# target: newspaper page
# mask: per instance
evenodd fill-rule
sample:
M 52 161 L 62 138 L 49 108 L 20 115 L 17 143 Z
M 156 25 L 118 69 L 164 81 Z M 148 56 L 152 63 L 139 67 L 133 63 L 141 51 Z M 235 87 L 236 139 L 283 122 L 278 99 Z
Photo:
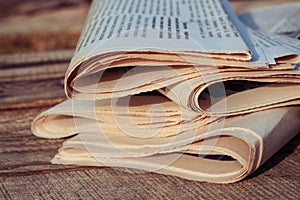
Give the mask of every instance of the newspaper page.
M 290 104 L 298 104 L 300 99 L 298 92 L 300 88 L 299 83 L 299 78 L 300 72 L 295 65 L 300 62 L 300 41 L 282 36 L 276 36 L 255 31 L 246 27 L 240 31 L 245 33 L 241 35 L 248 35 L 248 43 L 256 44 L 254 48 L 268 60 L 269 66 L 273 70 L 267 71 L 260 70 L 258 71 L 253 70 L 250 72 L 232 69 L 228 72 L 220 68 L 210 73 L 200 72 L 199 76 L 191 78 L 185 81 L 181 81 L 167 87 L 159 90 L 163 94 L 184 107 L 198 112 L 205 113 L 223 115 L 233 115 L 247 112 L 251 112 L 263 109 L 267 109 L 271 105 L 275 107 L 284 105 L 288 102 Z M 224 2 L 227 11 L 238 28 L 244 26 L 237 18 L 229 4 Z M 230 84 L 236 82 L 244 89 L 233 93 L 232 88 L 228 88 L 226 82 Z M 288 62 L 293 65 L 279 65 L 275 63 L 286 63 Z M 219 91 L 218 97 L 214 98 L 216 91 Z M 209 95 L 205 95 L 205 90 L 208 90 Z M 249 81 L 255 81 L 250 84 Z M 268 85 L 273 82 L 275 84 Z M 287 85 L 279 85 L 285 83 Z
M 249 12 L 244 13 L 239 16 L 240 20 L 249 27 L 254 30 L 265 32 L 273 33 L 282 35 L 286 35 L 295 38 L 299 39 L 300 35 L 300 1 L 295 3 L 291 3 L 274 6 L 261 8 L 253 10 Z
M 300 3 L 289 3 L 280 5 L 257 9 L 240 15 L 239 18 L 243 23 L 251 29 L 251 35 L 257 39 L 262 47 L 263 51 L 268 54 L 267 59 L 268 58 L 270 65 L 280 61 L 281 58 L 285 60 L 284 56 L 288 56 L 292 55 L 296 58 L 293 58 L 292 62 L 296 64 L 300 62 L 299 54 L 300 50 L 300 41 L 297 41 L 297 39 L 300 35 Z M 295 39 L 293 39 L 286 37 L 287 35 Z
M 259 30 L 255 30 L 250 27 L 246 27 L 245 25 L 248 25 L 248 21 L 244 23 L 235 14 L 230 4 L 225 0 L 223 3 L 231 17 L 231 18 L 237 27 L 244 37 L 244 39 L 251 48 L 252 51 L 257 52 L 254 56 L 253 60 L 260 61 L 264 61 L 265 58 L 267 63 L 273 65 L 277 64 L 278 58 L 282 58 L 285 62 L 296 63 L 300 62 L 300 53 L 299 46 L 297 46 L 298 41 L 295 41 L 296 44 L 290 44 L 287 41 L 282 44 L 282 40 L 278 42 L 276 37 L 272 36 L 272 34 L 263 32 Z M 297 57 L 297 59 L 293 59 L 289 60 L 291 55 Z M 263 21 L 266 19 L 260 19 Z
M 235 53 L 247 55 L 246 59 L 250 59 L 250 51 L 240 34 L 224 9 L 220 1 L 216 0 L 201 0 L 197 1 L 185 0 L 173 0 L 169 1 L 165 0 L 155 0 L 151 1 L 145 0 L 119 0 L 115 1 L 105 0 L 95 0 L 92 5 L 84 30 L 77 46 L 76 52 L 71 64 L 77 63 L 78 61 L 99 53 L 103 54 L 108 52 L 140 50 L 159 50 L 175 52 L 180 52 L 184 51 L 193 52 L 218 53 Z
M 289 61 L 287 62 L 291 63 L 296 64 L 300 62 L 300 41 L 296 39 L 286 37 L 286 36 L 277 35 L 259 32 L 258 31 L 250 30 L 252 37 L 256 38 L 259 41 L 264 53 L 268 59 L 269 64 L 284 63 L 286 63 L 288 59 Z

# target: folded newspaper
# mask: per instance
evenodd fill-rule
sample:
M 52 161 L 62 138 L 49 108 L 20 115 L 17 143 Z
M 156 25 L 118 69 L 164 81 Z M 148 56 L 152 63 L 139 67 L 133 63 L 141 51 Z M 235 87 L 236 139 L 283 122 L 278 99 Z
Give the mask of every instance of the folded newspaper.
M 66 74 L 65 84 L 67 97 L 80 100 L 116 98 L 159 89 L 162 93 L 186 108 L 196 111 L 212 114 L 232 115 L 299 103 L 300 93 L 290 94 L 288 90 L 296 91 L 300 89 L 299 80 L 299 71 L 294 65 L 300 62 L 300 42 L 289 38 L 281 37 L 273 40 L 271 36 L 246 28 L 238 19 L 227 1 L 203 1 L 138 1 L 134 0 L 113 2 L 101 0 L 102 1 L 94 1 L 84 30 L 80 39 L 74 56 Z M 224 91 L 211 101 L 205 101 L 206 91 L 223 86 L 220 90 Z M 229 85 L 236 85 L 236 81 L 247 81 L 248 85 L 241 91 L 234 91 Z M 212 106 L 221 100 L 226 101 L 226 110 L 218 104 L 214 110 Z
M 94 0 L 81 36 L 65 77 L 65 89 L 68 100 L 40 114 L 34 121 L 32 127 L 33 133 L 39 137 L 52 138 L 74 137 L 67 139 L 52 162 L 58 164 L 128 167 L 172 175 L 194 180 L 225 183 L 234 182 L 242 179 L 254 171 L 294 136 L 300 131 L 300 70 L 298 64 L 300 60 L 300 44 L 298 40 L 281 35 L 251 29 L 243 24 L 235 14 L 227 0 L 196 1 L 176 0 L 167 1 L 127 0 L 112 1 L 106 0 Z

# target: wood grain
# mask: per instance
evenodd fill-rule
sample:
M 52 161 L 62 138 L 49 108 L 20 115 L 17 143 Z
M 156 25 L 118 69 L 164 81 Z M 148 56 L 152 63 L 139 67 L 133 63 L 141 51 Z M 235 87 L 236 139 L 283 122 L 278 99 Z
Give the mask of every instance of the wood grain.
M 58 51 L 48 53 L 28 54 L 0 55 L 0 199 L 263 199 L 298 199 L 300 192 L 300 177 L 299 173 L 300 165 L 300 138 L 299 134 L 247 179 L 237 183 L 226 185 L 204 183 L 185 180 L 177 177 L 161 175 L 153 173 L 147 173 L 137 170 L 114 168 L 81 167 L 75 166 L 51 165 L 50 161 L 62 144 L 63 139 L 53 140 L 41 139 L 32 135 L 30 128 L 32 120 L 41 112 L 64 100 L 63 82 L 64 74 L 73 51 Z M 237 1 L 240 10 L 250 1 Z
M 251 196 L 251 198 L 275 198 L 279 196 L 283 198 L 296 198 L 299 193 L 299 178 L 298 171 L 300 167 L 300 134 L 296 137 L 257 171 L 247 179 L 238 183 L 227 185 L 211 184 L 185 180 L 175 177 L 149 173 L 137 170 L 114 168 L 81 167 L 75 166 L 53 165 L 49 162 L 62 144 L 63 139 L 55 140 L 50 140 L 38 138 L 32 135 L 30 128 L 32 121 L 36 115 L 64 99 L 63 85 L 62 81 L 67 64 L 50 56 L 54 54 L 48 53 L 53 62 L 49 63 L 36 60 L 17 64 L 12 67 L 7 67 L 0 68 L 0 72 L 4 71 L 8 73 L 0 73 L 0 86 L 1 90 L 0 97 L 0 175 L 0 199 L 120 199 L 152 199 L 180 199 L 184 198 L 191 199 L 200 198 L 204 199 L 239 198 L 239 199 Z M 42 57 L 46 55 L 37 55 Z
M 9 109 L 33 107 L 44 104 L 49 105 L 53 105 L 62 101 L 65 99 L 64 91 L 63 78 L 72 54 L 72 51 L 59 51 L 57 52 L 41 53 L 39 54 L 35 53 L 11 55 L 4 55 L 0 56 L 0 109 Z

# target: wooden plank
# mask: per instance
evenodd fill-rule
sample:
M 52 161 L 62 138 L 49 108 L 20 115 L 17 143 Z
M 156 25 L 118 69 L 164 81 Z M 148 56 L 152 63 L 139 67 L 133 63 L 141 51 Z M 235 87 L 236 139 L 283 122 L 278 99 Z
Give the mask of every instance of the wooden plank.
M 30 129 L 31 125 L 31 123 L 35 117 L 36 116 L 41 112 L 46 109 L 50 107 L 46 107 L 38 108 L 29 108 L 14 110 L 16 109 L 6 110 L 0 110 L 1 115 L 0 120 L 0 140 L 14 140 L 18 138 L 22 138 L 29 137 L 33 136 Z
M 44 53 L 33 53 L 13 55 L 4 55 L 0 56 L 0 109 L 8 109 L 25 108 L 46 105 L 53 105 L 62 101 L 65 99 L 63 79 L 73 51 L 67 51 L 63 51 Z
M 5 84 L 0 84 L 0 109 L 5 109 L 24 108 L 33 107 L 45 104 L 52 104 L 60 102 L 65 99 L 65 94 L 63 88 L 63 81 L 60 79 L 49 79 L 51 80 L 35 81 L 22 81 L 13 83 Z
M 31 123 L 36 115 L 64 99 L 63 82 L 64 72 L 68 64 L 68 57 L 62 58 L 55 57 L 50 59 L 46 52 L 44 62 L 38 57 L 42 54 L 31 55 L 25 54 L 10 57 L 0 56 L 0 106 L 0 199 L 136 199 L 218 199 L 229 198 L 240 199 L 249 198 L 258 199 L 262 197 L 266 199 L 297 199 L 300 192 L 299 184 L 300 154 L 300 135 L 297 136 L 246 180 L 229 185 L 211 184 L 185 180 L 177 177 L 160 175 L 153 173 L 144 173 L 138 170 L 111 168 L 83 167 L 73 166 L 53 165 L 49 162 L 64 140 L 48 140 L 35 137 L 30 130 Z M 249 9 L 251 2 L 256 6 L 258 1 L 236 1 L 240 11 Z
M 6 54 L 0 55 L 0 69 L 7 68 L 20 67 L 24 66 L 37 65 L 43 65 L 41 64 L 50 65 L 56 63 L 65 63 L 67 66 L 69 62 L 70 61 L 73 54 L 73 50 L 58 50 L 60 51 L 37 52 L 28 53 L 10 54 Z M 1 75 L 3 75 L 2 72 Z
M 46 198 L 73 199 L 99 198 L 112 199 L 150 199 L 172 199 L 176 198 L 181 199 L 242 199 L 249 196 L 253 199 L 258 199 L 263 196 L 267 199 L 277 199 L 279 196 L 284 199 L 295 199 L 299 193 L 298 180 L 293 173 L 287 173 L 286 167 L 290 167 L 295 163 L 284 160 L 270 172 L 253 177 L 241 182 L 227 185 L 204 183 L 186 180 L 176 177 L 160 175 L 153 173 L 143 173 L 142 171 L 113 168 L 83 168 L 77 169 L 56 171 L 52 173 L 41 174 L 39 173 L 21 176 L 10 176 L 1 179 L 0 188 L 0 192 L 3 198 L 13 199 L 23 197 L 34 199 Z M 278 172 L 274 175 L 274 170 Z
M 14 176 L 19 175 L 26 175 L 36 173 L 47 173 L 59 170 L 60 169 L 73 169 L 74 166 L 53 165 L 49 162 L 57 152 L 58 148 L 61 146 L 64 139 L 50 140 L 39 138 L 33 135 L 30 128 L 34 117 L 44 110 L 48 109 L 48 107 L 43 107 L 41 108 L 36 108 L 13 110 L 4 110 L 0 111 L 1 118 L 0 119 L 0 177 Z

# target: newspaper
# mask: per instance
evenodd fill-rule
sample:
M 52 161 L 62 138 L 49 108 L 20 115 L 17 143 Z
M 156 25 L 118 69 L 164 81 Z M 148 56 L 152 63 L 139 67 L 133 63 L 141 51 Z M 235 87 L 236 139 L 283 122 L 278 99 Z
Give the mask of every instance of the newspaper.
M 241 80 L 275 84 L 279 83 L 299 90 L 299 70 L 295 70 L 295 64 L 300 62 L 300 50 L 298 45 L 283 38 L 280 42 L 267 35 L 253 31 L 240 22 L 227 1 L 208 1 L 204 0 L 194 1 L 138 1 L 132 0 L 128 2 L 119 0 L 115 2 L 102 0 L 93 2 L 85 27 L 66 75 L 65 83 L 67 96 L 79 100 L 119 98 L 125 96 L 161 89 L 162 93 L 186 108 L 211 114 L 230 115 L 286 105 L 287 103 L 298 104 L 300 94 L 289 94 L 283 95 L 286 87 L 278 87 L 274 93 L 269 90 L 270 86 L 263 84 L 258 88 L 245 89 L 232 95 L 237 98 L 226 98 L 228 107 L 221 109 L 203 108 L 201 101 L 201 92 L 208 89 L 209 85 L 222 84 L 228 81 Z M 265 91 L 276 95 L 273 101 L 265 96 L 256 96 L 257 104 L 248 101 L 243 105 L 239 105 L 234 101 L 246 99 L 257 91 Z M 213 104 L 218 102 L 221 98 L 217 100 L 213 99 Z M 224 91 L 224 96 L 229 92 Z
M 248 27 L 239 20 L 227 0 L 151 0 L 115 0 L 94 0 L 91 7 L 86 23 L 65 77 L 65 90 L 68 100 L 40 114 L 32 123 L 32 131 L 37 136 L 47 138 L 68 138 L 51 163 L 103 166 L 131 167 L 195 180 L 224 183 L 234 182 L 242 179 L 254 171 L 294 136 L 299 132 L 300 102 L 300 52 L 298 40 L 283 36 L 254 30 Z
M 261 8 L 244 13 L 239 16 L 239 19 L 245 24 L 252 29 L 257 31 L 268 32 L 276 34 L 285 35 L 296 38 L 300 39 L 300 2 L 295 3 L 281 4 L 281 5 L 266 7 Z
M 299 79 L 299 69 L 295 68 L 291 70 L 282 70 L 285 66 L 276 66 L 279 70 L 270 69 L 272 71 L 257 70 L 245 71 L 238 69 L 230 69 L 229 72 L 223 69 L 218 68 L 208 74 L 201 72 L 198 77 L 190 78 L 186 81 L 182 81 L 169 86 L 160 90 L 160 92 L 181 105 L 186 108 L 203 113 L 207 112 L 210 114 L 223 115 L 233 115 L 261 110 L 272 107 L 275 105 L 279 106 L 299 104 L 300 95 L 296 92 L 300 90 Z M 230 7 L 226 4 L 228 11 L 237 25 L 247 30 L 252 41 L 258 41 L 262 50 L 261 52 L 267 59 L 269 64 L 285 63 L 285 59 L 283 55 L 289 56 L 294 55 L 289 60 L 295 64 L 300 62 L 299 57 L 292 52 L 300 52 L 300 42 L 285 37 L 270 35 L 266 33 L 256 32 L 251 29 L 245 27 L 236 17 Z M 240 85 L 244 85 L 246 89 L 242 90 L 233 90 L 229 86 L 237 83 Z M 288 83 L 283 80 L 295 80 L 286 84 L 281 83 Z M 291 77 L 286 79 L 278 80 L 281 77 Z M 216 98 L 213 97 L 216 92 L 218 93 Z M 274 84 L 265 84 L 267 83 L 276 83 Z M 256 87 L 250 86 L 255 84 Z M 244 80 L 244 82 L 236 80 Z M 250 84 L 248 81 L 252 81 Z
M 124 167 L 136 168 L 180 177 L 193 180 L 223 183 L 229 183 L 239 181 L 254 171 L 260 166 L 286 143 L 300 131 L 300 107 L 278 108 L 230 118 L 211 118 L 183 109 L 173 102 L 162 96 L 155 94 L 148 94 L 129 97 L 125 97 L 115 100 L 101 100 L 96 102 L 69 100 L 39 115 L 33 123 L 33 133 L 40 137 L 49 138 L 59 138 L 75 136 L 66 140 L 52 162 L 58 164 L 69 164 L 99 166 Z M 127 104 L 130 98 L 130 105 Z

